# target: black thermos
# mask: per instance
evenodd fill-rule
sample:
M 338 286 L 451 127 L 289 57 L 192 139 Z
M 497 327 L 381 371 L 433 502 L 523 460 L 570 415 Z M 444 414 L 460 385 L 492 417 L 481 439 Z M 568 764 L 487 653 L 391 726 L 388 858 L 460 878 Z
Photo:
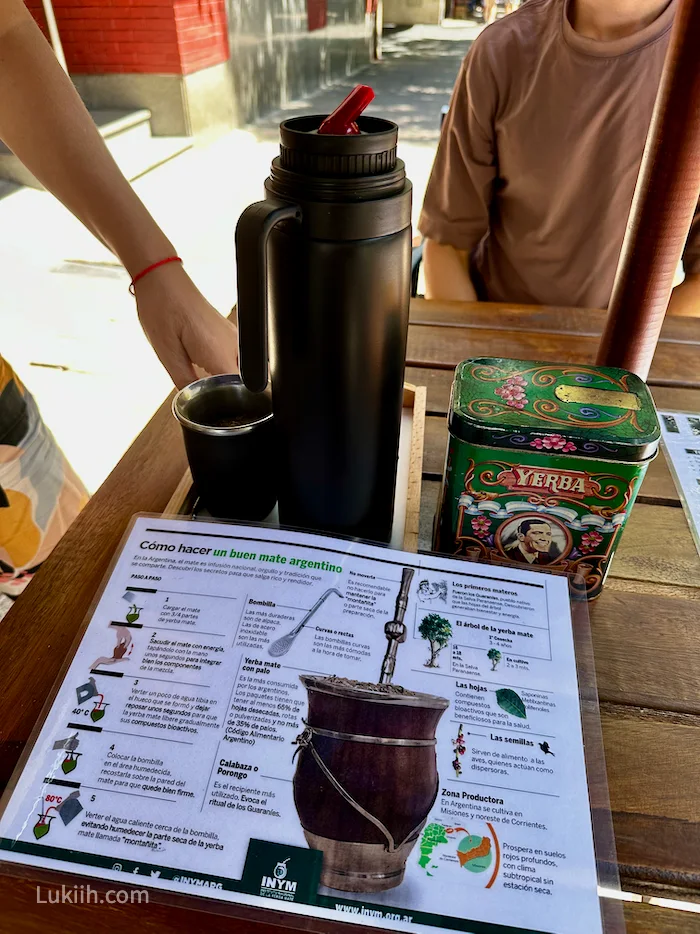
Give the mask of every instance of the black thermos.
M 277 477 L 280 522 L 285 525 L 387 542 L 391 533 L 401 413 L 410 292 L 411 228 L 411 185 L 396 154 L 398 128 L 393 122 L 371 117 L 358 117 L 359 135 L 321 135 L 316 132 L 324 117 L 310 116 L 286 120 L 281 126 L 281 148 L 265 184 L 266 200 L 249 206 L 239 219 L 236 234 L 241 379 L 249 390 L 261 392 L 268 382 L 268 342 L 274 416 L 280 445 Z

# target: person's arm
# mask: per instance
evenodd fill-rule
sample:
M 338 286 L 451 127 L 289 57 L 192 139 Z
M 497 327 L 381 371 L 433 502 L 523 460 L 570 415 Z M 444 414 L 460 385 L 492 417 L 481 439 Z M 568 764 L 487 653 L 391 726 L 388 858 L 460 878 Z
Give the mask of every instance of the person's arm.
M 673 289 L 669 305 L 667 314 L 674 316 L 687 316 L 700 317 L 700 274 L 692 274 L 686 276 L 685 280 Z
M 477 297 L 469 272 L 469 255 L 488 231 L 490 209 L 496 175 L 496 151 L 493 128 L 497 89 L 489 59 L 490 51 L 482 35 L 473 45 L 463 64 L 456 82 L 425 197 L 418 227 L 425 237 L 424 266 L 427 299 L 474 301 Z
M 457 249 L 448 244 L 442 244 L 428 238 L 425 240 L 423 257 L 425 278 L 426 298 L 431 299 L 462 301 L 477 301 L 477 295 L 468 270 L 468 253 Z
M 689 316 L 700 317 L 700 205 L 699 203 L 688 237 L 684 251 L 683 262 L 686 275 L 685 280 L 673 290 L 667 314 L 677 316 Z
M 50 47 L 21 0 L 0 0 L 0 137 L 35 177 L 117 256 L 132 277 L 151 264 L 175 254 L 177 250 L 160 229 L 120 171 L 68 77 L 63 72 Z M 237 367 L 237 336 L 235 328 L 207 302 L 178 263 L 171 263 L 150 273 L 136 285 L 137 310 L 144 331 L 175 383 L 180 387 L 197 378 L 193 363 L 212 373 L 230 372 Z

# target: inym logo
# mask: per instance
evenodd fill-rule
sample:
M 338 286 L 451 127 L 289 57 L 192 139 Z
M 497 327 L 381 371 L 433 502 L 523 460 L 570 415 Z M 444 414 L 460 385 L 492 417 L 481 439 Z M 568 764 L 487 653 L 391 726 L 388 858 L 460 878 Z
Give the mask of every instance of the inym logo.
M 323 855 L 321 851 L 268 841 L 250 839 L 241 881 L 242 890 L 253 895 L 293 902 L 308 904 L 315 904 L 320 881 L 320 874 Z
M 278 861 L 274 868 L 272 876 L 266 875 L 262 876 L 260 886 L 260 895 L 294 901 L 298 883 L 287 878 L 288 872 L 287 862 L 288 864 L 290 857 L 286 859 L 282 861 Z

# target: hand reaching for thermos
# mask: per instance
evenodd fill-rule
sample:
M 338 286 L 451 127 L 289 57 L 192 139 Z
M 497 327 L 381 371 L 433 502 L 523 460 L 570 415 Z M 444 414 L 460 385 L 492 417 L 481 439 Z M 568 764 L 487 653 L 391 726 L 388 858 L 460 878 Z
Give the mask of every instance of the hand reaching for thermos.
M 135 294 L 139 319 L 144 331 L 156 353 L 178 388 L 182 388 L 202 376 L 238 372 L 238 336 L 236 327 L 219 313 L 202 295 L 179 263 L 174 263 L 155 270 L 135 285 Z

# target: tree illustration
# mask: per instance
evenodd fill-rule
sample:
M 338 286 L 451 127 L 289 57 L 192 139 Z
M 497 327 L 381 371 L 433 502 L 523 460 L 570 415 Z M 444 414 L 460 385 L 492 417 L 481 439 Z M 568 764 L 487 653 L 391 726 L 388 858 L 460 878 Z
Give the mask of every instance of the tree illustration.
M 502 655 L 500 651 L 492 647 L 487 653 L 487 657 L 491 660 L 492 664 L 492 671 L 495 671 L 499 662 L 501 661 Z
M 421 636 L 429 642 L 431 655 L 429 660 L 425 663 L 425 667 L 439 667 L 437 661 L 437 657 L 440 651 L 447 645 L 452 634 L 451 625 L 448 620 L 435 613 L 432 613 L 423 618 L 418 630 Z

